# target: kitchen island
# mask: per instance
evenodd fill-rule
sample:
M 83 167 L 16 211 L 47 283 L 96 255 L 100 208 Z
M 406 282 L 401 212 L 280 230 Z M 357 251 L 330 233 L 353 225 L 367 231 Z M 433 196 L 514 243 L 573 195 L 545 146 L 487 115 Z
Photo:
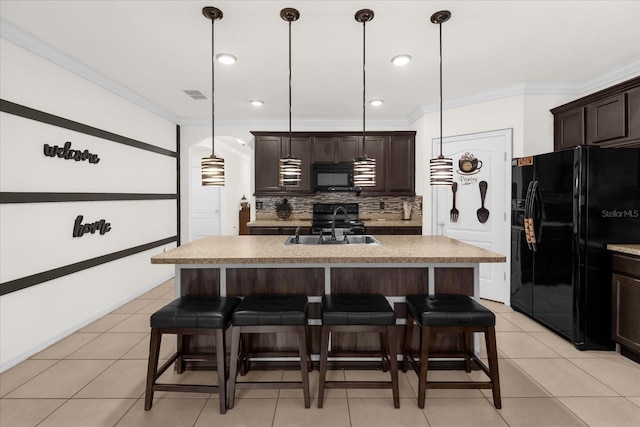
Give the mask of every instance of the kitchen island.
M 239 296 L 262 293 L 304 293 L 310 300 L 309 321 L 312 338 L 312 353 L 319 354 L 320 299 L 324 293 L 380 293 L 385 295 L 396 311 L 398 328 L 404 328 L 405 309 L 404 302 L 405 296 L 412 293 L 456 293 L 477 296 L 479 292 L 479 263 L 506 262 L 506 256 L 442 236 L 402 235 L 375 235 L 381 245 L 284 245 L 286 236 L 213 236 L 201 239 L 152 257 L 151 262 L 155 264 L 175 264 L 176 272 L 175 277 L 176 295 L 206 295 Z M 364 334 L 336 334 L 332 339 L 332 349 L 342 351 L 376 350 L 379 342 L 376 336 Z M 255 340 L 251 345 L 265 351 L 297 349 L 295 337 L 290 341 L 285 337 L 266 335 Z M 458 336 L 438 335 L 433 343 L 440 349 L 460 348 L 461 340 Z M 211 351 L 211 342 L 194 340 L 188 344 L 194 352 Z

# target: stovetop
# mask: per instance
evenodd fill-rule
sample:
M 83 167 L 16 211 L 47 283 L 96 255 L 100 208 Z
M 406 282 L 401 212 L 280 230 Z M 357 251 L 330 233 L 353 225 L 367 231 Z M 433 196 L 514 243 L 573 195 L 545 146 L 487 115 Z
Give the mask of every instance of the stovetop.
M 347 212 L 345 216 L 343 209 L 337 212 L 335 218 L 335 227 L 338 229 L 343 229 L 343 232 L 349 234 L 364 234 L 364 224 L 359 219 L 359 208 L 358 203 L 317 203 L 313 205 L 312 230 L 313 234 L 321 234 L 323 231 L 330 230 L 332 226 L 333 213 L 337 207 L 342 207 Z

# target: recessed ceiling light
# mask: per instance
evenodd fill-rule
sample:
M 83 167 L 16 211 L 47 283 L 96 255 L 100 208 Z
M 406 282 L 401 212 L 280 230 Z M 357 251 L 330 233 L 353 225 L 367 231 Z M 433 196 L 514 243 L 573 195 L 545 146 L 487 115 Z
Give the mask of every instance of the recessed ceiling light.
M 410 55 L 406 54 L 401 54 L 392 58 L 391 61 L 394 65 L 399 66 L 403 66 L 407 64 L 411 61 L 412 57 Z
M 370 105 L 376 107 L 381 105 L 385 102 L 381 99 L 375 99 L 370 101 Z
M 256 107 L 260 107 L 264 105 L 264 102 L 262 100 L 256 99 L 254 99 L 250 101 L 251 105 Z
M 226 53 L 221 53 L 217 55 L 216 54 L 216 58 L 220 63 L 229 65 L 235 63 L 238 59 L 233 55 Z

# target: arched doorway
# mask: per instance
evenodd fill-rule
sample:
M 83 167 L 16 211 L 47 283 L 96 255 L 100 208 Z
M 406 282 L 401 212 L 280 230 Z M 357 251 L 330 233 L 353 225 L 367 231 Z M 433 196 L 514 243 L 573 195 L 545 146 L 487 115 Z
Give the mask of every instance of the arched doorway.
M 238 138 L 230 136 L 215 136 L 215 154 L 225 160 L 225 169 L 226 185 L 222 187 L 203 187 L 201 183 L 200 166 L 201 158 L 211 156 L 211 136 L 202 139 L 198 138 L 193 140 L 188 149 L 188 170 L 183 171 L 183 176 L 188 179 L 188 184 L 183 180 L 185 184 L 182 188 L 189 194 L 183 194 L 183 200 L 188 209 L 188 215 L 184 210 L 183 223 L 187 226 L 183 229 L 184 243 L 210 235 L 237 235 L 239 227 L 238 216 L 240 200 L 244 194 L 248 197 L 252 194 L 252 185 L 253 175 L 251 166 L 253 157 L 251 146 Z

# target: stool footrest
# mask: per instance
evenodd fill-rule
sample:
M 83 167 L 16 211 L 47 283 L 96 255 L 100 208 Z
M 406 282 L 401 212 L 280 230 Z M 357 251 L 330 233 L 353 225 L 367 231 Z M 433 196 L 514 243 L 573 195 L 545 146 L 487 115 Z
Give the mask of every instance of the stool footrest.
M 219 386 L 215 385 L 207 385 L 185 384 L 160 384 L 162 383 L 153 385 L 154 392 L 155 391 L 186 392 L 205 393 L 211 393 L 219 391 Z
M 385 388 L 392 389 L 392 381 L 325 381 L 325 388 L 342 389 L 378 389 Z
M 255 382 L 244 381 L 242 382 L 236 382 L 235 387 L 237 389 L 303 389 L 304 387 L 303 382 L 286 381 L 282 382 L 269 382 L 265 381 Z
M 490 382 L 458 382 L 454 381 L 450 382 L 438 381 L 426 381 L 427 389 L 489 389 L 493 388 L 493 384 Z

